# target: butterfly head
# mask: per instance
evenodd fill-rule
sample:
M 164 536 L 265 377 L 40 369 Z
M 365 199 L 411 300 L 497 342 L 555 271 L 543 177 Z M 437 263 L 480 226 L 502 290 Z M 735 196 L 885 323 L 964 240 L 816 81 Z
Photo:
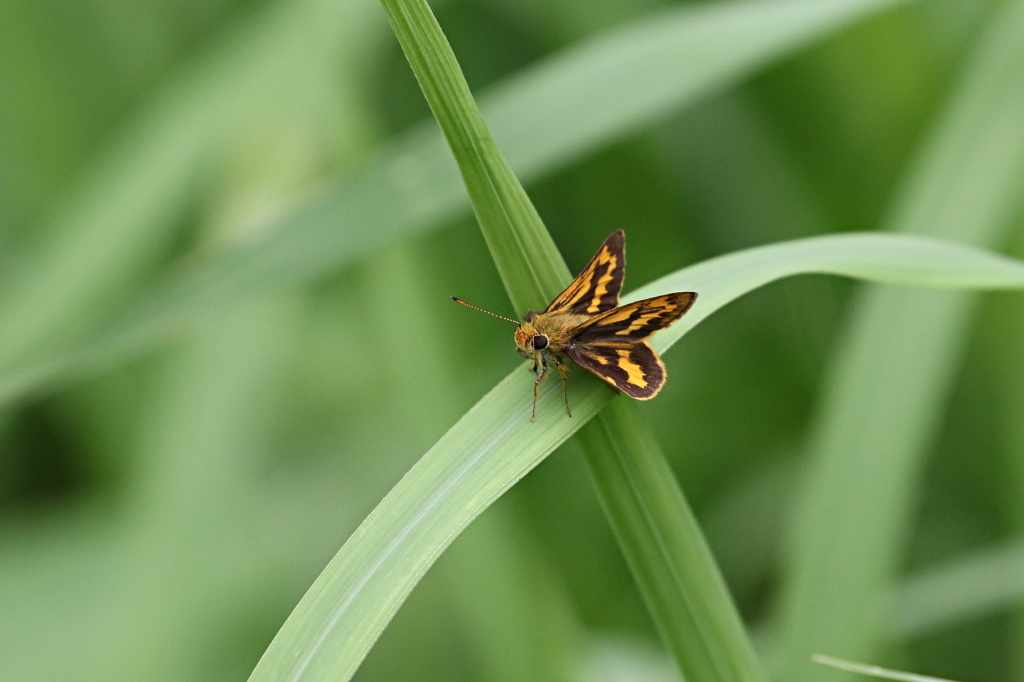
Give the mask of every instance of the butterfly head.
M 517 327 L 514 337 L 517 348 L 520 354 L 526 357 L 533 358 L 539 352 L 548 347 L 550 341 L 548 336 L 539 332 L 530 322 L 524 322 Z

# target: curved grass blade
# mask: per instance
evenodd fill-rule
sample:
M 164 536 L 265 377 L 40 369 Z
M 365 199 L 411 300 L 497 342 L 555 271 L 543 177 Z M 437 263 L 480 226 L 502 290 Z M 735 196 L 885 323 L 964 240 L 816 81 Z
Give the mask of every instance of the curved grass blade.
M 579 372 L 570 387 L 574 416 L 568 419 L 561 408 L 561 388 L 548 381 L 541 390 L 536 423 L 530 423 L 529 382 L 520 366 L 483 398 L 419 461 L 374 510 L 324 570 L 290 616 L 252 674 L 251 680 L 349 679 L 406 596 L 438 556 L 471 521 L 599 411 L 615 395 L 597 378 Z M 676 325 L 654 337 L 654 347 L 663 352 L 692 327 L 736 297 L 772 281 L 797 274 L 824 273 L 909 285 L 973 288 L 1024 288 L 1024 263 L 972 248 L 919 237 L 865 234 L 812 238 L 739 252 L 686 268 L 632 293 L 631 300 L 681 289 L 702 293 L 693 309 Z M 943 273 L 951 263 L 958 263 L 954 275 L 944 282 Z

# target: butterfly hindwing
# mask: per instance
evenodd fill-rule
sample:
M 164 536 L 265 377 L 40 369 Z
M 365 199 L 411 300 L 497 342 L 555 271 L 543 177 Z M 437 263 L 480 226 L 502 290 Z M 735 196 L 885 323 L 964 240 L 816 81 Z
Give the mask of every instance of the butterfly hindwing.
M 578 344 L 623 343 L 634 343 L 644 340 L 657 331 L 670 325 L 682 316 L 692 305 L 697 295 L 692 292 L 683 292 L 663 295 L 627 304 L 595 316 L 581 325 L 573 334 L 573 341 Z
M 564 350 L 575 363 L 596 374 L 604 380 L 633 398 L 644 400 L 654 397 L 664 384 L 666 373 L 664 365 L 656 353 L 644 340 L 679 319 L 693 304 L 696 295 L 693 291 L 659 296 L 632 303 L 598 314 L 572 331 L 572 341 Z
M 620 230 L 611 234 L 605 241 L 587 266 L 562 293 L 557 296 L 544 312 L 560 311 L 592 315 L 613 309 L 618 305 L 620 293 L 624 279 L 625 258 L 624 251 L 624 233 Z
M 664 365 L 656 353 L 645 342 L 630 344 L 626 343 L 612 344 L 572 344 L 565 351 L 575 363 L 591 371 L 605 381 L 633 398 L 644 400 L 654 397 L 660 390 L 665 381 L 666 373 Z

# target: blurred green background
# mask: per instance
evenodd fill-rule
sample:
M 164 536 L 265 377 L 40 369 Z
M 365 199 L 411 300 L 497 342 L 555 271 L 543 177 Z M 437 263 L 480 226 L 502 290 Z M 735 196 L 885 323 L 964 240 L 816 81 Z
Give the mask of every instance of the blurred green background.
M 467 207 L 396 206 L 421 223 L 379 236 L 357 199 L 373 193 L 375 160 L 390 153 L 389 181 L 401 186 L 403 140 L 430 115 L 379 6 L 372 0 L 266 2 L 127 0 L 52 3 L 0 2 L 0 549 L 0 678 L 15 680 L 243 680 L 316 574 L 399 477 L 484 393 L 518 364 L 508 325 L 451 304 L 452 294 L 502 314 L 514 315 Z M 526 186 L 573 271 L 580 269 L 608 233 L 621 227 L 628 233 L 628 289 L 699 260 L 741 248 L 820 233 L 877 229 L 998 2 L 932 0 L 881 13 L 713 91 L 696 103 L 560 161 Z M 571 442 L 520 483 L 455 542 L 405 604 L 355 678 L 361 680 L 675 680 Z M 700 326 L 666 357 L 671 381 L 645 409 L 705 530 L 742 612 L 761 643 L 769 642 L 790 504 L 827 371 L 845 328 L 855 285 L 814 276 L 778 283 L 752 294 Z M 923 570 L 1002 560 L 994 585 L 1024 574 L 1017 540 L 1024 517 L 1024 302 L 1018 294 L 987 295 L 962 358 L 948 369 L 954 385 L 910 507 L 916 511 L 902 561 L 909 586 Z M 660 0 L 439 0 L 432 4 L 474 91 L 482 92 L 566 47 L 659 11 Z M 963 680 L 1024 680 L 1024 630 L 1012 588 L 930 626 L 894 622 L 888 663 Z M 235 254 L 325 215 L 340 195 L 357 208 L 330 228 L 350 235 L 347 251 L 317 259 L 316 234 L 262 270 Z M 1024 255 L 1019 229 L 1006 250 Z

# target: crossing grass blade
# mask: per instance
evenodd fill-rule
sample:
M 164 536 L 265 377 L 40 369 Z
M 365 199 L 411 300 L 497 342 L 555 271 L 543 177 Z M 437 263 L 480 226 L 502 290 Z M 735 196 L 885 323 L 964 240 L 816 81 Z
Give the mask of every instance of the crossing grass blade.
M 472 409 L 408 474 L 357 531 L 308 592 L 254 671 L 253 679 L 347 677 L 352 674 L 394 612 L 433 561 L 471 520 L 598 412 L 613 395 L 589 377 L 575 383 L 576 417 L 568 422 L 549 408 L 555 393 L 550 384 L 543 389 L 536 425 L 522 418 L 526 406 L 508 402 L 518 378 L 514 373 Z M 416 0 L 384 0 L 395 30 L 458 162 L 482 228 L 512 300 L 520 305 L 547 301 L 568 276 L 528 199 L 494 145 L 445 41 L 427 7 Z M 824 272 L 947 286 L 1000 281 L 1020 287 L 1021 264 L 967 248 L 919 239 L 852 235 L 830 241 L 828 237 L 721 258 L 662 280 L 659 284 L 686 282 L 657 292 L 636 292 L 637 297 L 688 289 L 710 295 L 707 304 L 701 299 L 684 323 L 656 338 L 655 346 L 666 347 L 720 306 L 751 288 L 795 272 Z M 670 644 L 703 635 L 705 647 L 672 647 L 684 672 L 730 680 L 762 675 L 737 617 L 714 618 L 720 606 L 733 613 L 722 585 L 697 593 L 713 597 L 695 610 L 659 608 L 672 605 L 680 596 L 647 582 L 644 591 L 663 632 L 680 631 Z M 666 526 L 662 517 L 651 527 L 630 518 L 626 504 L 613 504 L 611 512 L 623 537 L 633 530 L 642 541 L 623 545 L 642 582 L 663 569 L 672 583 L 685 584 L 688 569 L 711 578 L 699 584 L 715 585 L 714 561 L 699 541 L 688 545 L 702 560 L 673 565 L 671 553 L 651 553 L 652 561 L 639 557 Z M 616 473 L 599 488 L 605 493 L 625 489 Z M 635 435 L 644 431 L 626 415 L 617 425 Z M 944 278 L 944 267 L 959 260 L 965 262 Z M 601 452 L 596 447 L 591 455 L 596 465 Z M 670 503 L 679 509 L 683 498 L 677 497 Z
M 541 389 L 537 422 L 531 423 L 522 366 L 511 373 L 470 410 L 403 478 L 363 523 L 324 570 L 286 622 L 254 671 L 251 680 L 349 679 L 401 603 L 437 557 L 470 522 L 613 399 L 612 391 L 595 377 L 577 375 L 570 390 L 574 416 L 567 419 L 561 407 L 561 388 L 550 381 Z M 686 268 L 631 293 L 630 300 L 684 288 L 701 292 L 701 299 L 680 323 L 655 337 L 653 345 L 663 353 L 694 326 L 743 293 L 790 275 L 824 273 L 911 286 L 959 288 L 1024 288 L 1024 263 L 973 248 L 920 237 L 868 234 L 812 238 L 734 253 Z M 959 264 L 947 282 L 943 275 L 954 261 Z

